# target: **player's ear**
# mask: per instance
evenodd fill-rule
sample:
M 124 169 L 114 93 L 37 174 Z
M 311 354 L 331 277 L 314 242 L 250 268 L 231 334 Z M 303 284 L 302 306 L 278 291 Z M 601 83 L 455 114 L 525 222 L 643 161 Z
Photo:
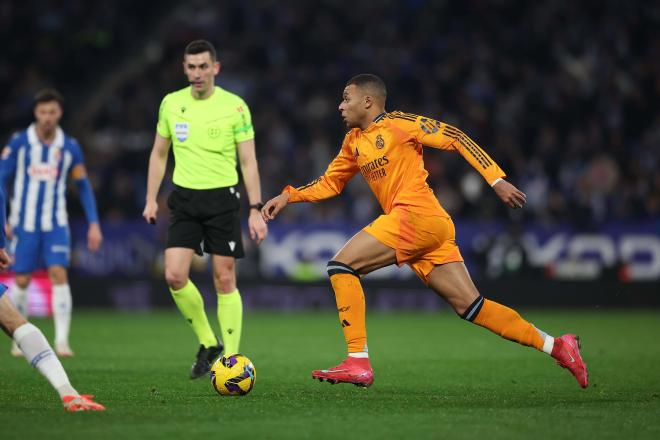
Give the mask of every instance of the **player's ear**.
M 365 109 L 369 109 L 372 105 L 373 107 L 374 102 L 373 98 L 369 95 L 365 95 L 364 98 L 364 105 Z
M 221 63 L 219 61 L 215 61 L 217 62 L 214 62 L 214 69 L 215 75 L 219 74 L 219 73 L 221 69 Z

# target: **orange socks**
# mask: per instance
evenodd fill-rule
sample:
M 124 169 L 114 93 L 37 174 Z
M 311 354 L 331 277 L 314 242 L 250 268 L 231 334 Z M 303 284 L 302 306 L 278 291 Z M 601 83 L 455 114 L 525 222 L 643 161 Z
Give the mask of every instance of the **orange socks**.
M 504 338 L 521 344 L 527 346 L 531 346 L 540 351 L 545 351 L 543 345 L 555 340 L 554 339 L 536 328 L 530 323 L 522 318 L 515 310 L 484 298 L 483 296 L 479 296 L 468 308 L 462 316 L 462 318 L 488 329 Z
M 349 266 L 336 261 L 330 261 L 327 266 L 328 272 L 333 289 L 335 293 L 337 306 L 339 314 L 339 318 L 348 348 L 349 355 L 352 353 L 367 353 L 366 333 L 365 300 L 363 291 L 358 274 Z

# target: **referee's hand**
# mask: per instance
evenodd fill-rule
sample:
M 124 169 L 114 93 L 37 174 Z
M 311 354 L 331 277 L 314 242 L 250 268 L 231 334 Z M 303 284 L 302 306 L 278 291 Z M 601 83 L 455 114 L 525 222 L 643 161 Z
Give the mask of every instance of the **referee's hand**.
M 260 212 L 256 210 L 251 210 L 250 215 L 248 221 L 250 236 L 256 243 L 258 246 L 266 237 L 268 232 L 268 228 L 263 219 Z
M 152 225 L 155 224 L 158 208 L 158 204 L 154 201 L 147 201 L 142 215 L 145 220 Z

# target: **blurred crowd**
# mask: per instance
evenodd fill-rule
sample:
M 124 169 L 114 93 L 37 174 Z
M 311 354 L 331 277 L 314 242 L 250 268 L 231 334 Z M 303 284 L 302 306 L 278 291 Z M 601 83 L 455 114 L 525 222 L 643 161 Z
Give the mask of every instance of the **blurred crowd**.
M 337 110 L 345 82 L 356 73 L 375 73 L 385 80 L 389 93 L 387 109 L 427 115 L 459 127 L 489 153 L 528 196 L 527 210 L 507 213 L 523 221 L 570 224 L 584 229 L 609 220 L 643 220 L 660 216 L 660 3 L 636 1 L 460 1 L 238 1 L 215 2 L 198 0 L 182 4 L 164 0 L 155 8 L 148 3 L 119 1 L 96 4 L 81 1 L 3 2 L 0 23 L 6 46 L 0 68 L 0 93 L 5 94 L 0 113 L 0 128 L 5 138 L 31 121 L 30 98 L 44 84 L 59 88 L 68 100 L 63 126 L 81 141 L 104 218 L 111 220 L 139 218 L 143 207 L 148 157 L 153 139 L 159 102 L 166 93 L 187 86 L 181 65 L 183 48 L 191 39 L 206 38 L 216 45 L 222 66 L 217 84 L 244 97 L 252 111 L 264 199 L 279 193 L 286 184 L 301 185 L 321 175 L 338 150 L 346 130 Z M 506 210 L 477 174 L 456 154 L 425 149 L 430 186 L 453 217 L 488 220 L 505 214 Z M 312 208 L 297 206 L 285 212 L 287 221 L 331 221 L 349 218 L 365 224 L 379 214 L 380 208 L 361 178 L 355 178 L 342 196 Z

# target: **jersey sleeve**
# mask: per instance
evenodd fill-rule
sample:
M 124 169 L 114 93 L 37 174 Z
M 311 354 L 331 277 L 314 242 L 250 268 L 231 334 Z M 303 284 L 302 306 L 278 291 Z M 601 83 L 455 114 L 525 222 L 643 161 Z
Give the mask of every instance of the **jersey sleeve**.
M 506 174 L 493 159 L 468 136 L 457 128 L 445 123 L 426 117 L 402 113 L 400 118 L 394 118 L 397 124 L 423 145 L 444 150 L 456 151 L 492 186 L 498 179 L 505 178 Z
M 282 190 L 290 195 L 289 201 L 290 203 L 310 201 L 314 202 L 334 197 L 342 192 L 346 184 L 359 170 L 359 168 L 350 148 L 349 135 L 347 136 L 340 151 L 330 164 L 324 174 L 320 177 L 306 185 L 296 188 L 289 185 Z
M 0 158 L 0 184 L 4 186 L 6 185 L 9 179 L 15 172 L 17 164 L 17 153 L 20 146 L 20 134 L 13 135 L 11 139 L 3 149 Z
M 72 156 L 71 169 L 80 164 L 84 164 L 84 156 L 81 148 L 78 142 L 74 139 L 70 139 L 71 151 Z
M 234 138 L 236 143 L 254 139 L 254 132 L 251 115 L 249 108 L 244 101 L 240 100 L 235 110 L 236 113 L 235 117 L 236 121 L 234 125 Z
M 4 193 L 4 189 L 0 185 L 0 248 L 4 248 L 6 244 L 5 226 L 6 220 L 6 202 Z
M 170 128 L 167 119 L 167 95 L 161 102 L 159 109 L 158 116 L 157 129 L 157 133 L 164 138 L 170 139 L 171 135 Z

